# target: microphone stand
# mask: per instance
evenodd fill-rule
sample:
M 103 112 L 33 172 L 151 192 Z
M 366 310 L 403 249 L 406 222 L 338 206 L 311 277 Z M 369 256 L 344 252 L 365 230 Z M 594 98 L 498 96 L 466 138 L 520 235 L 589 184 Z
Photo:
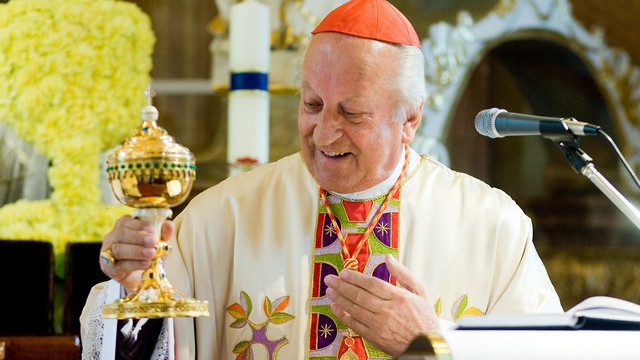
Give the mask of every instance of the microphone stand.
M 595 167 L 591 157 L 584 152 L 579 146 L 579 139 L 576 137 L 565 137 L 555 138 L 550 138 L 561 148 L 565 155 L 567 160 L 576 172 L 583 175 L 593 182 L 640 230 L 640 211 L 619 192 Z

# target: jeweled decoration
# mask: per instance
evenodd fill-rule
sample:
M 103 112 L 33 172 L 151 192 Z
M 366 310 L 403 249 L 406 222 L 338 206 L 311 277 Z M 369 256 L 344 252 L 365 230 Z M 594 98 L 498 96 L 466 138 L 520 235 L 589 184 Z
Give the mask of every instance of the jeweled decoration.
M 170 208 L 181 204 L 188 196 L 196 176 L 195 158 L 188 149 L 180 145 L 162 128 L 157 125 L 158 111 L 152 104 L 153 90 L 149 86 L 145 92 L 147 104 L 141 111 L 142 125 L 135 135 L 128 138 L 124 144 L 107 157 L 107 172 L 109 182 L 116 197 L 125 205 L 135 208 L 133 216 L 149 221 L 154 225 L 157 252 L 150 267 L 143 272 L 141 284 L 134 293 L 103 307 L 103 317 L 108 318 L 126 319 L 131 318 L 153 318 L 209 316 L 208 303 L 190 298 L 173 287 L 168 280 L 161 260 L 170 250 L 169 244 L 161 239 L 160 232 L 162 223 L 173 214 Z

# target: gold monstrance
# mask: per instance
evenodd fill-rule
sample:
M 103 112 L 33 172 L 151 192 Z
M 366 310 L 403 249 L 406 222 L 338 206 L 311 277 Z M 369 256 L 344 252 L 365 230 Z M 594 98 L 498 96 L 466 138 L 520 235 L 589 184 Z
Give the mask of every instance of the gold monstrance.
M 103 317 L 121 319 L 140 318 L 194 317 L 209 316 L 208 303 L 189 298 L 172 287 L 166 277 L 161 258 L 170 251 L 169 245 L 160 238 L 161 224 L 172 215 L 171 207 L 178 205 L 186 199 L 195 179 L 195 160 L 193 154 L 186 148 L 176 143 L 163 128 L 157 126 L 158 110 L 153 106 L 151 99 L 155 94 L 149 86 L 145 92 L 147 104 L 141 112 L 142 122 L 141 128 L 107 158 L 107 175 L 113 191 L 120 202 L 135 208 L 133 216 L 149 221 L 154 225 L 157 252 L 150 267 L 144 271 L 142 281 L 136 292 L 103 307 Z

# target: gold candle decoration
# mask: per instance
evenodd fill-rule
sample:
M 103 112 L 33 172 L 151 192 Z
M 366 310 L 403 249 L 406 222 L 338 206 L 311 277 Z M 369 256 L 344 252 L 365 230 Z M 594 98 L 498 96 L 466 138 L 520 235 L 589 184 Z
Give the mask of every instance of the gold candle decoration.
M 128 138 L 124 144 L 107 157 L 107 169 L 108 179 L 114 193 L 118 200 L 128 206 L 135 208 L 133 216 L 149 221 L 154 225 L 157 252 L 150 267 L 144 271 L 141 283 L 134 293 L 103 307 L 103 317 L 120 319 L 137 318 L 156 318 L 209 316 L 208 303 L 189 298 L 174 288 L 167 279 L 161 259 L 170 251 L 170 246 L 159 237 L 162 223 L 173 214 L 170 208 L 179 205 L 187 198 L 195 179 L 196 169 L 194 156 L 188 149 L 180 145 L 162 128 L 157 125 L 158 111 L 152 104 L 152 98 L 155 94 L 150 85 L 146 90 L 147 104 L 141 111 L 142 125 L 135 135 Z

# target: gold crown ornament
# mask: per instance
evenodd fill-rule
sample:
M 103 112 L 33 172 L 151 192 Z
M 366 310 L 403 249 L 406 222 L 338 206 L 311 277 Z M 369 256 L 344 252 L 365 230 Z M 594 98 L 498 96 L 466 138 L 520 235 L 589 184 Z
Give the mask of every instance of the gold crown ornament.
M 157 252 L 150 267 L 144 271 L 141 283 L 134 293 L 103 307 L 103 317 L 120 319 L 143 318 L 193 317 L 209 316 L 208 303 L 189 298 L 174 288 L 167 279 L 161 259 L 170 251 L 170 246 L 159 237 L 162 224 L 172 213 L 171 207 L 179 205 L 187 198 L 194 182 L 196 169 L 194 156 L 188 149 L 180 145 L 162 128 L 157 125 L 158 111 L 152 104 L 152 98 L 155 94 L 149 85 L 145 91 L 148 103 L 141 111 L 142 123 L 136 134 L 128 138 L 123 145 L 118 148 L 107 157 L 107 173 L 109 182 L 114 193 L 118 200 L 128 206 L 135 208 L 133 216 L 151 222 L 154 227 Z

